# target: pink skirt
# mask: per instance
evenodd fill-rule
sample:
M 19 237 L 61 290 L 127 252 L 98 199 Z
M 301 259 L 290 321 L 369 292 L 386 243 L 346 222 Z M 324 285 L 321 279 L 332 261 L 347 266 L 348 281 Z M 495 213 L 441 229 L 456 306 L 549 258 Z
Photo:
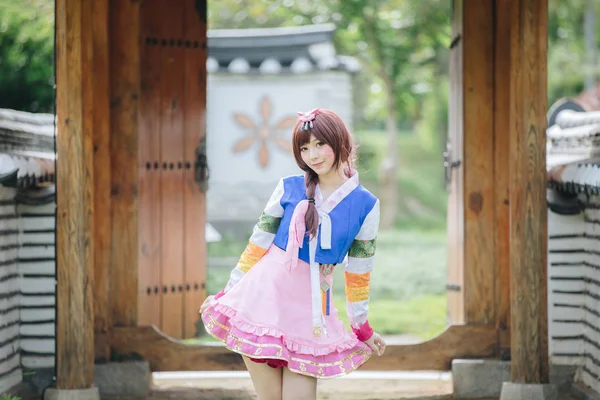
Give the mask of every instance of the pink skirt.
M 216 301 L 201 314 L 207 332 L 224 343 L 228 349 L 257 361 L 264 360 L 273 366 L 285 366 L 293 372 L 319 378 L 332 378 L 347 374 L 358 368 L 368 360 L 371 354 L 370 348 L 345 329 L 343 322 L 337 316 L 338 312 L 332 304 L 330 315 L 325 317 L 328 334 L 317 338 L 313 336 L 312 322 L 310 278 L 310 269 L 308 264 L 299 259 L 297 267 L 290 270 L 286 265 L 286 252 L 273 244 L 269 250 L 232 289 Z

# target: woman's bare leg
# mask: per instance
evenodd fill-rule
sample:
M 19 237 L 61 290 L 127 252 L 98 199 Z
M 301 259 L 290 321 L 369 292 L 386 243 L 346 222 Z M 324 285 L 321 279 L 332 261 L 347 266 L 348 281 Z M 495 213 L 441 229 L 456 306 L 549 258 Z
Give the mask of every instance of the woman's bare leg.
M 317 388 L 317 379 L 315 378 L 295 373 L 286 368 L 283 368 L 283 377 L 282 400 L 316 400 Z
M 244 356 L 243 359 L 250 374 L 253 385 L 257 394 L 257 400 L 282 400 L 282 370 L 285 368 L 271 368 L 265 363 L 257 363 Z

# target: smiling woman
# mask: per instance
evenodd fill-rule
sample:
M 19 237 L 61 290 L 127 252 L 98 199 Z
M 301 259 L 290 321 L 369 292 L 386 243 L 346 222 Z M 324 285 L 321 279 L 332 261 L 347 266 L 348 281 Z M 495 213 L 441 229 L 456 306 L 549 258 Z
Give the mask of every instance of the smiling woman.
M 370 296 L 370 280 L 379 221 L 379 200 L 358 184 L 358 173 L 353 169 L 354 151 L 351 137 L 342 119 L 331 110 L 315 109 L 307 113 L 300 113 L 294 129 L 292 142 L 295 160 L 306 176 L 292 176 L 281 179 L 266 206 L 243 253 L 224 290 L 208 298 L 201 308 L 202 318 L 209 333 L 226 344 L 228 348 L 242 355 L 260 398 L 273 391 L 290 391 L 304 393 L 307 400 L 316 397 L 316 378 L 330 378 L 347 374 L 365 363 L 372 353 L 382 355 L 385 350 L 385 342 L 369 325 L 367 313 Z M 346 331 L 333 302 L 332 278 L 335 267 L 342 264 L 347 256 L 348 261 L 344 268 L 347 308 L 351 332 Z M 271 368 L 284 368 L 283 373 L 275 373 Z

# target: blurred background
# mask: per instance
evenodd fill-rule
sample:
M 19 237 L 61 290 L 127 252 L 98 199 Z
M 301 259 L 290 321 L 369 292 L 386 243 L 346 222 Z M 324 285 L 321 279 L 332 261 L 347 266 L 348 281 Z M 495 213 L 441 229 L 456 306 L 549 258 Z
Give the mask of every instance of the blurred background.
M 358 168 L 362 184 L 382 199 L 382 216 L 375 271 L 372 276 L 372 300 L 369 319 L 375 328 L 400 343 L 428 339 L 441 332 L 447 324 L 446 289 L 446 210 L 448 197 L 443 153 L 446 149 L 448 125 L 448 62 L 451 39 L 450 0 L 309 0 L 209 0 L 209 30 L 207 150 L 210 173 L 207 212 L 208 222 L 208 291 L 215 294 L 224 286 L 272 189 L 281 176 L 299 173 L 290 151 L 291 128 L 297 112 L 319 107 L 331 108 L 345 119 L 359 147 Z M 0 0 L 0 107 L 44 114 L 54 112 L 54 2 L 50 0 Z M 549 21 L 548 104 L 595 86 L 600 70 L 596 59 L 600 27 L 596 22 L 599 0 L 550 0 Z M 336 303 L 342 317 L 345 313 L 342 270 L 337 270 L 335 281 Z M 200 334 L 200 340 L 212 340 Z

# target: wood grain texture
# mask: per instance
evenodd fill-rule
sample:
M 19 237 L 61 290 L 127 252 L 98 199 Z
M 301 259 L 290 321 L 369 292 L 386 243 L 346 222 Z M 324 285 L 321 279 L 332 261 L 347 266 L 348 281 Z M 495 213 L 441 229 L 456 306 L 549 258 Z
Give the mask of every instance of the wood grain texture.
M 513 382 L 534 384 L 549 382 L 549 371 L 547 333 L 547 229 L 545 148 L 546 138 L 547 83 L 547 30 L 548 0 L 513 0 L 511 6 L 511 15 L 510 118 L 510 225 L 511 323 L 511 362 L 512 378 Z
M 192 289 L 184 292 L 184 309 L 183 332 L 184 337 L 191 337 L 196 335 L 196 325 L 199 320 L 198 310 L 206 296 L 206 289 L 207 259 L 205 233 L 206 219 L 206 196 L 195 179 L 195 169 L 186 169 L 184 173 L 184 232 L 185 236 L 184 251 L 184 283 Z M 202 139 L 206 137 L 206 99 L 207 79 L 206 63 L 208 52 L 206 46 L 200 45 L 199 49 L 185 52 L 183 73 L 185 81 L 184 92 L 185 113 L 184 118 L 184 154 L 185 162 L 194 165 L 196 158 L 196 150 L 201 144 Z M 186 39 L 202 44 L 206 43 L 207 24 L 198 9 L 202 10 L 206 8 L 206 0 L 201 1 L 186 1 L 184 5 L 184 35 Z
M 495 68 L 494 139 L 495 217 L 496 226 L 494 230 L 495 239 L 496 283 L 496 304 L 497 314 L 496 323 L 500 332 L 505 332 L 508 337 L 510 332 L 510 257 L 509 234 L 510 213 L 509 204 L 509 143 L 510 77 L 510 0 L 496 0 L 495 5 Z M 509 341 L 500 340 L 499 355 L 502 359 L 508 359 L 510 355 L 510 345 Z
M 93 40 L 92 21 L 93 4 L 91 0 L 58 0 L 56 6 L 56 34 L 57 120 L 58 124 L 57 145 L 57 280 L 56 292 L 57 298 L 57 322 L 56 389 L 85 389 L 92 387 L 94 358 L 93 319 L 94 314 L 92 293 L 93 271 L 93 142 L 93 84 L 89 72 L 93 67 Z
M 463 30 L 463 0 L 457 0 L 453 2 L 452 19 L 452 37 L 454 45 L 450 50 L 449 127 L 449 146 L 447 150 L 449 152 L 448 163 L 459 163 L 455 168 L 448 165 L 450 182 L 448 187 L 447 238 L 448 255 L 447 262 L 447 282 L 450 288 L 454 288 L 459 290 L 448 289 L 447 294 L 448 319 L 450 324 L 459 324 L 464 323 L 465 316 L 464 295 L 464 216 L 463 175 L 464 167 L 462 163 L 463 155 L 463 42 L 462 36 Z
M 494 355 L 498 335 L 494 326 L 476 326 L 456 325 L 450 327 L 435 338 L 427 342 L 411 345 L 396 345 L 388 346 L 385 355 L 381 357 L 373 356 L 360 370 L 433 370 L 446 371 L 450 369 L 452 358 L 488 358 Z M 186 345 L 165 335 L 152 325 L 143 327 L 119 328 L 113 329 L 112 350 L 118 353 L 127 354 L 136 353 L 149 362 L 152 371 L 189 371 L 212 370 L 244 370 L 245 367 L 240 356 L 228 350 L 222 345 Z
M 121 354 L 136 354 L 149 362 L 152 371 L 182 371 L 205 370 L 244 370 L 245 366 L 240 356 L 228 350 L 222 345 L 187 345 L 165 334 L 155 326 L 141 326 L 135 327 L 114 328 L 112 333 L 111 346 L 112 351 Z
M 111 324 L 110 320 L 109 303 L 110 246 L 111 234 L 110 177 L 110 115 L 108 21 L 109 4 L 108 0 L 95 0 L 93 4 L 93 18 L 90 22 L 93 30 L 93 50 L 94 62 L 92 68 L 88 74 L 94 86 L 93 95 L 93 126 L 94 154 L 93 158 L 94 200 L 94 283 L 93 287 L 94 305 L 94 329 L 95 357 L 96 361 L 108 361 L 110 357 L 108 335 Z
M 155 324 L 167 334 L 178 339 L 195 336 L 199 307 L 205 297 L 206 264 L 205 231 L 205 195 L 195 181 L 196 151 L 205 135 L 206 91 L 206 25 L 196 10 L 200 2 L 189 0 L 175 3 L 164 0 L 149 0 L 142 3 L 141 16 L 143 49 L 141 63 L 142 88 L 140 134 L 140 209 L 140 237 L 139 256 L 140 279 L 138 288 L 139 308 L 138 316 L 140 325 Z M 148 294 L 148 288 L 157 288 L 160 292 Z
M 141 39 L 143 43 L 140 62 L 141 87 L 139 139 L 139 181 L 140 189 L 138 202 L 139 210 L 139 246 L 138 325 L 160 325 L 162 310 L 161 250 L 161 182 L 159 170 L 161 158 L 160 119 L 160 106 L 161 102 L 160 91 L 161 67 L 160 69 L 161 47 L 146 43 L 145 38 L 158 38 L 161 34 L 161 19 L 153 17 L 162 10 L 157 9 L 157 2 L 146 1 L 141 4 Z
M 174 3 L 166 0 L 151 0 L 156 6 L 153 18 L 160 20 L 162 30 L 160 38 L 170 43 L 161 47 L 160 67 L 161 71 L 159 116 L 161 155 L 163 167 L 160 171 L 161 191 L 161 283 L 168 289 L 162 293 L 162 308 L 161 329 L 170 336 L 177 338 L 183 338 L 183 291 L 177 289 L 183 284 L 184 223 L 183 169 L 174 167 L 183 160 L 184 149 L 183 120 L 185 105 L 182 98 L 184 84 L 183 71 L 184 48 L 171 44 L 170 40 L 181 40 L 183 32 L 183 2 Z
M 110 289 L 111 295 L 111 317 L 114 326 L 135 326 L 137 321 L 138 263 L 138 219 L 137 208 L 138 186 L 138 115 L 140 91 L 139 44 L 139 22 L 140 2 L 136 0 L 110 0 L 110 77 L 111 134 L 110 141 L 111 167 L 111 188 L 112 224 Z
M 496 270 L 494 237 L 495 223 L 494 138 L 494 3 L 489 1 L 464 0 L 463 17 L 463 46 L 464 162 L 464 232 L 465 238 L 464 271 L 465 322 L 469 324 L 494 324 L 496 316 L 495 285 Z

